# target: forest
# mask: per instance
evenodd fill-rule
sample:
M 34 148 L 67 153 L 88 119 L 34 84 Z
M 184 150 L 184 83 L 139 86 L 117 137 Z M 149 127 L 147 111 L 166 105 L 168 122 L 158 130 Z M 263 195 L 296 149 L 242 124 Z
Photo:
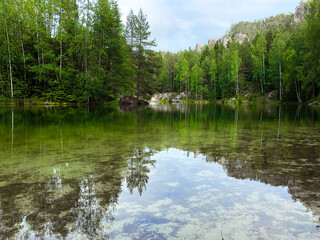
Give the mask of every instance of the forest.
M 0 32 L 0 102 L 12 102 L 25 99 L 38 99 L 53 102 L 89 103 L 113 101 L 124 95 L 147 99 L 156 92 L 185 92 L 190 99 L 214 101 L 231 98 L 243 99 L 245 92 L 249 92 L 251 100 L 274 91 L 279 102 L 310 102 L 320 98 L 320 0 L 313 0 L 299 3 L 306 6 L 309 12 L 303 21 L 296 23 L 293 14 L 284 14 L 251 23 L 243 22 L 233 25 L 227 35 L 231 39 L 226 46 L 218 42 L 213 45 L 208 44 L 199 51 L 191 48 L 175 53 L 154 50 L 157 41 L 151 38 L 150 26 L 146 16 L 141 9 L 138 13 L 130 12 L 125 23 L 121 22 L 121 14 L 116 1 L 110 0 L 5 0 L 0 2 L 0 13 L 1 17 Z M 248 37 L 242 44 L 234 38 L 237 33 L 245 33 Z

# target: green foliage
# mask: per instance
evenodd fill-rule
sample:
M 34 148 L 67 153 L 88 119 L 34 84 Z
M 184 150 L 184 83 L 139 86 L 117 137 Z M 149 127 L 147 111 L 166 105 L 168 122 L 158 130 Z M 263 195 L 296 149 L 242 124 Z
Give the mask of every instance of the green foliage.
M 257 100 L 257 95 L 255 94 L 250 94 L 248 97 L 248 101 L 251 102 L 256 102 Z
M 85 2 L 70 0 L 36 1 L 16 0 L 14 1 L 0 1 L 0 42 L 0 100 L 5 101 L 32 97 L 46 101 L 71 102 L 95 102 L 116 100 L 121 95 L 133 95 L 146 97 L 156 92 L 180 92 L 184 91 L 187 95 L 186 99 L 209 100 L 227 99 L 236 96 L 239 100 L 244 90 L 263 94 L 276 90 L 280 101 L 309 101 L 319 95 L 320 83 L 320 0 L 301 2 L 309 13 L 305 21 L 295 25 L 292 15 L 282 14 L 252 23 L 241 22 L 231 27 L 229 37 L 233 38 L 240 33 L 248 35 L 248 40 L 240 44 L 232 39 L 226 47 L 219 42 L 214 46 L 204 46 L 202 52 L 189 49 L 177 53 L 163 52 L 156 52 L 151 49 L 157 44 L 151 37 L 150 27 L 145 14 L 140 10 L 137 15 L 130 10 L 125 28 L 121 20 L 121 16 L 116 0 L 101 0 Z
M 0 1 L 0 8 L 1 23 L 0 28 L 0 41 L 5 44 L 0 44 L 0 99 L 6 99 L 12 94 L 14 98 L 26 98 L 37 97 L 48 101 L 71 102 L 89 102 L 108 101 L 117 99 L 119 95 L 128 94 L 136 87 L 135 74 L 137 65 L 145 67 L 140 71 L 143 94 L 149 89 L 154 90 L 158 84 L 151 84 L 148 79 L 155 79 L 162 60 L 157 53 L 149 49 L 155 42 L 146 42 L 146 36 L 150 35 L 149 28 L 146 18 L 141 11 L 138 16 L 134 16 L 133 35 L 140 38 L 140 45 L 137 38 L 135 44 L 135 52 L 139 52 L 134 58 L 129 44 L 126 40 L 127 34 L 120 19 L 121 15 L 116 1 L 110 0 L 104 0 L 81 2 L 70 0 L 38 1 L 17 0 L 13 1 Z
M 203 93 L 203 71 L 201 67 L 197 64 L 192 67 L 190 80 L 191 84 L 191 89 L 195 94 L 195 98 L 197 102 L 199 98 L 199 95 L 201 95 L 201 99 L 202 99 Z
M 242 91 L 248 90 L 253 93 L 248 101 L 257 101 L 257 94 L 264 94 L 276 90 L 280 101 L 307 101 L 315 97 L 320 89 L 320 9 L 320 0 L 312 0 L 305 5 L 310 12 L 306 20 L 298 24 L 294 23 L 292 14 L 288 15 L 282 14 L 252 23 L 248 22 L 241 22 L 232 26 L 228 36 L 232 38 L 241 33 L 248 35 L 248 40 L 240 44 L 232 40 L 226 47 L 219 43 L 214 46 L 204 46 L 201 53 L 191 49 L 175 53 L 162 53 L 164 66 L 161 72 L 159 91 L 185 91 L 196 99 L 202 98 L 210 100 L 227 99 L 236 96 L 240 100 Z M 183 86 L 181 74 L 181 64 L 184 58 L 189 63 L 190 85 Z
M 279 100 L 282 101 L 283 91 L 283 62 L 282 64 L 283 57 L 286 47 L 286 41 L 285 37 L 283 33 L 278 32 L 273 42 L 272 47 L 270 51 L 269 58 L 270 67 L 269 68 L 269 74 L 272 81 L 279 94 Z
M 265 65 L 266 65 L 267 45 L 267 41 L 265 37 L 261 34 L 259 34 L 261 33 L 257 34 L 251 46 L 251 57 L 253 61 L 253 79 L 260 83 L 261 89 L 261 93 L 264 93 L 264 89 L 266 78 L 266 69 Z

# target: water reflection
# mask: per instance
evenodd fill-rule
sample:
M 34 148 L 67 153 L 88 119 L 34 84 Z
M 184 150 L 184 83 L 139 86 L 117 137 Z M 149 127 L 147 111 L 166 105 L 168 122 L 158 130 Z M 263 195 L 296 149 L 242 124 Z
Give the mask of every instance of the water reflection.
M 178 177 L 191 163 L 189 158 L 184 160 L 171 158 L 163 150 L 174 148 L 193 153 L 194 157 L 206 156 L 207 168 L 213 162 L 221 165 L 228 176 L 237 179 L 248 179 L 276 186 L 286 186 L 293 200 L 300 202 L 313 213 L 315 226 L 320 223 L 320 196 L 318 192 L 320 185 L 320 111 L 316 108 L 289 106 L 256 106 L 182 105 L 169 105 L 120 110 L 113 108 L 96 109 L 76 108 L 34 108 L 16 109 L 0 108 L 0 235 L 4 238 L 45 238 L 49 237 L 64 238 L 74 237 L 85 238 L 102 238 L 115 231 L 113 225 L 120 217 L 123 204 L 119 203 L 119 198 L 126 195 L 127 190 L 130 194 L 125 199 L 147 199 L 154 190 L 171 194 L 169 189 L 162 186 L 159 190 L 159 183 L 150 183 L 152 176 L 162 169 L 162 179 L 171 179 L 170 187 L 184 183 Z M 163 237 L 152 231 L 152 235 L 138 235 L 145 238 Z M 187 194 L 188 190 L 182 186 L 176 196 Z M 147 218 L 151 221 L 162 223 L 168 220 Z M 163 154 L 161 158 L 154 158 L 159 152 Z M 188 204 L 184 203 L 182 207 L 187 208 Z M 173 164 L 175 169 L 169 170 Z M 184 181 L 192 177 L 188 175 Z M 173 161 L 180 162 L 174 165 Z

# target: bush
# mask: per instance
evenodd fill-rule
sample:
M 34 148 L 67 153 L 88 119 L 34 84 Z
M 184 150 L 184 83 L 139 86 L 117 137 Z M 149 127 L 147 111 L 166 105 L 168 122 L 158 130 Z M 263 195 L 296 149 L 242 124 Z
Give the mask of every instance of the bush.
M 249 102 L 253 102 L 257 101 L 257 95 L 255 94 L 250 94 L 248 97 Z
M 244 96 L 240 94 L 238 99 L 237 100 L 238 103 L 242 103 L 244 99 Z

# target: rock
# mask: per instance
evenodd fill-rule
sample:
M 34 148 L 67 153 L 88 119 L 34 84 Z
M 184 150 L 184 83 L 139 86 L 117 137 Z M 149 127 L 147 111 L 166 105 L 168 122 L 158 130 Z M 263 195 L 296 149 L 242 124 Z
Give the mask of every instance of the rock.
M 208 45 L 212 47 L 214 47 L 218 40 L 214 39 L 215 38 L 210 38 L 208 42 Z
M 314 106 L 319 105 L 319 102 L 314 102 L 307 104 L 310 106 Z
M 299 5 L 300 6 L 297 6 L 295 11 L 294 18 L 295 23 L 297 23 L 297 24 L 301 22 L 305 19 L 307 14 L 308 14 L 310 10 L 307 6 L 306 3 L 301 1 Z
M 227 47 L 227 45 L 231 39 L 232 38 L 223 37 L 221 38 L 217 41 L 225 47 Z
M 149 103 L 143 100 L 139 99 L 135 98 L 137 97 L 125 96 L 121 96 L 119 100 L 121 104 L 126 105 L 132 105 L 130 104 L 137 105 L 148 105 Z
M 234 40 L 240 43 L 241 44 L 247 40 L 249 40 L 248 36 L 245 34 L 241 33 L 237 33 L 234 37 Z
M 180 103 L 187 98 L 187 94 L 183 92 L 182 92 L 178 94 L 174 93 L 157 93 L 152 96 L 150 101 L 150 105 L 156 105 L 160 103 L 160 101 L 176 103 Z
M 195 50 L 199 52 L 203 51 L 202 50 L 202 48 L 201 44 L 197 43 L 196 46 Z
M 275 91 L 273 91 L 269 93 L 267 97 L 267 101 L 272 100 L 277 100 L 277 94 L 276 96 Z

